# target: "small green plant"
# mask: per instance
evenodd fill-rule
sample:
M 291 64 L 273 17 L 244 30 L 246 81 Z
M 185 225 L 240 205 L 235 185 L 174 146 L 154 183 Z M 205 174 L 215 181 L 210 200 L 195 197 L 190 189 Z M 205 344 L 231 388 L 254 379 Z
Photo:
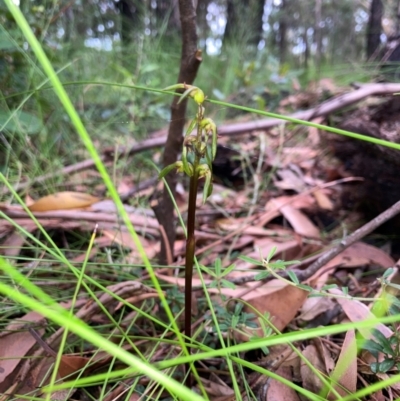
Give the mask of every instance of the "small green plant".
M 255 318 L 255 314 L 243 311 L 244 304 L 239 302 L 235 306 L 233 312 L 229 311 L 226 307 L 216 305 L 215 308 L 218 317 L 219 323 L 220 321 L 219 327 L 221 331 L 226 331 L 231 332 L 239 330 L 246 326 L 254 329 L 258 327 L 254 320 Z M 216 328 L 213 329 L 216 331 Z
M 398 329 L 398 323 L 394 323 L 394 333 L 389 339 L 380 331 L 372 328 L 371 333 L 374 339 L 361 340 L 359 343 L 359 348 L 369 351 L 377 361 L 370 363 L 371 372 L 376 373 L 385 373 L 395 367 L 400 371 L 400 333 Z M 394 316 L 400 314 L 400 300 L 391 293 L 393 289 L 397 292 L 400 288 L 400 285 L 390 282 L 390 277 L 394 272 L 394 268 L 388 268 L 383 275 L 378 281 L 382 284 L 382 295 L 379 301 L 375 303 L 373 310 L 374 314 L 379 316 L 387 314 Z
M 177 84 L 164 89 L 167 90 L 185 90 L 181 97 L 180 101 L 189 96 L 197 103 L 198 109 L 195 117 L 189 125 L 184 138 L 182 153 L 182 160 L 165 167 L 161 172 L 159 176 L 162 178 L 171 171 L 175 169 L 179 172 L 185 173 L 190 179 L 187 224 L 186 256 L 185 267 L 185 331 L 186 341 L 189 345 L 191 341 L 192 287 L 193 266 L 195 254 L 195 222 L 196 204 L 198 184 L 200 179 L 204 178 L 205 182 L 203 192 L 203 204 L 212 192 L 212 163 L 216 155 L 217 143 L 217 131 L 215 123 L 209 118 L 205 118 L 205 108 L 202 106 L 206 98 L 203 91 L 195 86 L 183 84 Z M 187 383 L 190 385 L 190 375 Z
M 400 338 L 399 333 L 396 332 L 392 337 L 388 338 L 377 329 L 371 329 L 374 339 L 363 340 L 360 345 L 361 348 L 370 352 L 377 361 L 370 364 L 371 371 L 374 373 L 385 373 L 392 369 L 395 365 L 398 371 L 400 368 Z M 384 358 L 379 358 L 381 354 Z
M 200 265 L 201 269 L 205 271 L 209 275 L 214 279 L 211 282 L 208 286 L 210 288 L 217 288 L 220 293 L 222 288 L 227 288 L 234 289 L 236 288 L 235 284 L 223 278 L 226 276 L 235 268 L 235 264 L 231 264 L 231 265 L 225 268 L 222 267 L 222 263 L 220 258 L 216 258 L 214 265 L 214 269 L 210 269 L 203 265 Z

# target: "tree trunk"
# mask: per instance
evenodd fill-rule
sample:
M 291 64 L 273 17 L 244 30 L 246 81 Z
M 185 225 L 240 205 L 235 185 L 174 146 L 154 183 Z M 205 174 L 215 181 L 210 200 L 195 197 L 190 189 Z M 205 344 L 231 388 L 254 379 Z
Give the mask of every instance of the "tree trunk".
M 199 39 L 203 41 L 206 41 L 209 36 L 210 32 L 210 28 L 208 23 L 207 20 L 208 6 L 211 2 L 211 0 L 198 0 L 197 9 L 197 23 L 199 30 L 200 34 L 200 38 Z
M 237 31 L 237 19 L 236 4 L 235 0 L 227 0 L 227 10 L 226 19 L 227 17 L 226 24 L 224 34 L 223 43 L 230 42 L 234 39 L 234 33 L 236 29 Z
M 321 78 L 320 77 L 321 58 L 322 50 L 322 29 L 321 25 L 322 15 L 322 5 L 321 0 L 316 0 L 315 3 L 315 21 L 314 30 L 315 34 L 316 52 L 315 59 L 316 71 L 317 79 Z
M 369 19 L 367 29 L 367 47 L 366 51 L 367 59 L 370 60 L 376 59 L 378 55 L 378 50 L 381 43 L 382 25 L 383 9 L 383 5 L 382 0 L 371 0 Z
M 282 65 L 286 62 L 287 48 L 287 18 L 286 14 L 287 10 L 287 0 L 282 0 L 280 8 L 279 31 L 279 57 L 280 65 Z
M 181 28 L 181 23 L 179 19 L 179 13 L 178 0 L 157 0 L 157 5 L 155 14 L 156 18 L 157 31 L 160 32 L 160 28 L 166 26 L 166 30 L 161 32 L 162 34 L 167 36 L 175 34 L 180 32 Z M 193 1 L 189 0 L 187 1 Z
M 193 2 L 188 0 L 179 0 L 179 5 L 182 39 L 182 48 L 181 59 L 178 83 L 192 84 L 197 74 L 201 61 L 201 52 L 197 47 L 196 17 L 196 13 Z M 165 187 L 162 192 L 156 193 L 153 197 L 157 201 L 153 208 L 159 223 L 165 233 L 165 236 L 161 235 L 162 240 L 161 243 L 160 264 L 166 264 L 171 261 L 171 255 L 173 258 L 173 253 L 176 231 L 175 227 L 174 206 L 168 190 Z M 171 105 L 171 122 L 169 128 L 168 135 L 163 155 L 163 165 L 166 166 L 176 162 L 182 149 L 183 141 L 183 132 L 185 124 L 185 117 L 187 101 L 185 100 L 178 104 L 179 97 L 175 96 Z M 174 198 L 176 194 L 176 174 L 172 172 L 166 176 L 166 180 Z
M 258 46 L 258 45 L 261 40 L 263 36 L 263 20 L 265 0 L 253 0 L 254 3 L 252 9 L 254 24 L 252 24 L 252 32 L 250 40 L 250 43 L 256 46 Z

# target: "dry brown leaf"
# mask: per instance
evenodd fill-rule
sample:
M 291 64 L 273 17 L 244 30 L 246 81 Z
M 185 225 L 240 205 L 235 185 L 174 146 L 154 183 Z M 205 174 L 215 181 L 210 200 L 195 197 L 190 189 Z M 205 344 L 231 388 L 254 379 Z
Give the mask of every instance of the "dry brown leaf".
M 11 322 L 2 333 L 0 340 L 0 392 L 4 392 L 12 384 L 8 380 L 21 361 L 22 358 L 26 357 L 29 352 L 36 342 L 27 329 L 22 329 L 32 323 L 38 324 L 44 322 L 44 317 L 36 312 L 29 312 L 28 314 Z M 38 333 L 43 333 L 45 329 L 37 329 Z
M 323 384 L 319 378 L 302 359 L 300 362 L 300 372 L 302 380 L 302 384 L 304 388 L 316 394 L 318 394 L 323 388 Z M 314 344 L 310 344 L 303 350 L 302 355 L 311 363 L 312 367 L 321 373 L 326 375 L 324 357 L 319 351 L 318 347 Z
M 308 217 L 292 204 L 286 204 L 287 200 L 286 197 L 280 197 L 272 200 L 272 204 L 274 207 L 278 207 L 283 216 L 287 219 L 293 228 L 295 232 L 300 235 L 312 238 L 320 238 L 319 230 L 311 221 Z
M 313 196 L 314 196 L 316 200 L 318 205 L 321 209 L 330 210 L 330 211 L 334 209 L 334 205 L 333 203 L 328 197 L 323 190 L 320 189 L 313 192 Z
M 281 229 L 268 229 L 251 225 L 249 226 L 246 218 L 242 219 L 238 218 L 219 218 L 215 223 L 217 227 L 225 231 L 229 232 L 239 230 L 241 229 L 243 234 L 252 235 L 256 236 L 271 237 L 286 236 L 292 234 L 292 231 L 283 228 Z
M 357 347 L 355 335 L 355 330 L 348 330 L 346 334 L 338 360 L 335 368 L 330 376 L 333 382 L 339 384 L 334 386 L 335 390 L 342 396 L 345 397 L 346 395 L 353 394 L 357 389 Z M 329 398 L 333 400 L 337 397 L 330 394 Z
M 335 362 L 331 352 L 320 338 L 316 338 L 312 340 L 314 341 L 313 342 L 316 346 L 325 364 L 325 370 L 328 374 L 333 371 L 333 370 L 335 366 Z
M 371 312 L 367 306 L 359 301 L 345 297 L 344 293 L 340 290 L 335 288 L 329 290 L 330 293 L 338 296 L 336 299 L 338 303 L 342 306 L 344 312 L 351 322 L 356 322 L 377 318 Z M 380 323 L 379 323 L 374 327 L 379 331 L 388 338 L 393 335 L 393 331 L 386 326 Z M 372 336 L 370 328 L 365 328 L 359 327 L 358 330 L 364 338 L 368 339 L 372 338 Z
M 274 183 L 276 187 L 286 190 L 292 190 L 300 193 L 304 191 L 306 187 L 302 176 L 298 174 L 299 173 L 290 168 L 283 168 L 277 170 L 277 174 L 281 180 Z
M 357 242 L 344 250 L 344 251 L 335 257 L 325 265 L 307 281 L 314 280 L 321 275 L 334 268 L 339 267 L 353 268 L 371 264 L 371 263 L 376 264 L 382 267 L 389 267 L 394 266 L 395 262 L 390 256 L 380 249 L 370 245 L 361 242 Z
M 90 362 L 90 358 L 83 357 L 79 356 L 69 355 L 62 355 L 61 358 L 58 371 L 58 374 L 61 379 L 67 377 L 70 379 L 75 377 L 76 373 L 86 366 Z
M 335 302 L 331 298 L 325 297 L 311 297 L 306 300 L 303 305 L 300 311 L 300 315 L 297 319 L 305 321 L 310 321 L 319 315 L 325 312 L 334 308 Z
M 260 399 L 260 401 L 301 401 L 296 391 L 291 388 L 285 384 L 284 384 L 277 380 L 271 378 L 265 399 Z M 280 376 L 290 381 L 294 381 L 293 380 L 292 370 L 288 367 L 284 367 L 282 366 L 275 372 Z
M 299 210 L 294 208 L 290 204 L 281 208 L 281 211 L 284 216 L 289 222 L 293 228 L 296 233 L 303 236 L 313 238 L 320 238 L 320 234 L 319 230 L 304 213 Z
M 99 201 L 100 199 L 91 195 L 85 193 L 75 192 L 71 192 L 67 191 L 65 192 L 61 192 L 49 195 L 41 198 L 31 205 L 29 208 L 32 212 L 42 212 L 58 210 L 76 209 L 81 208 L 87 207 Z
M 233 389 L 221 381 L 220 383 L 204 378 L 201 379 L 208 396 L 211 396 L 211 399 L 214 399 L 216 397 L 222 397 L 233 396 L 234 392 Z
M 3 256 L 9 257 L 18 256 L 24 243 L 26 238 L 25 234 L 19 231 L 14 231 L 12 234 L 7 237 L 5 241 L 1 244 L 0 249 L 0 254 L 5 255 Z M 33 231 L 32 229 L 30 232 Z
M 267 312 L 270 313 L 272 322 L 277 329 L 281 331 L 291 322 L 296 315 L 298 311 L 302 306 L 308 296 L 309 292 L 292 285 L 289 285 L 280 280 L 272 280 L 264 286 L 271 287 L 274 291 L 268 294 L 266 293 L 256 296 L 250 292 L 241 297 L 262 314 Z M 247 312 L 252 312 L 251 308 L 247 308 Z

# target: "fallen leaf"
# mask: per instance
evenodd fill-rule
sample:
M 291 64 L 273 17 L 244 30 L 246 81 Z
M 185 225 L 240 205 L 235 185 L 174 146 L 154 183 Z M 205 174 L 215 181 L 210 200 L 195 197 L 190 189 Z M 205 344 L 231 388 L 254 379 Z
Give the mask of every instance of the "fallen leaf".
M 319 189 L 313 192 L 313 194 L 316 200 L 318 205 L 321 209 L 330 210 L 330 211 L 334 209 L 334 207 L 333 203 L 327 196 L 324 192 L 323 190 Z
M 325 312 L 334 308 L 335 302 L 331 298 L 325 297 L 311 297 L 306 300 L 302 306 L 300 310 L 300 315 L 296 318 L 305 321 L 310 321 L 319 315 Z
M 338 303 L 342 306 L 344 312 L 351 322 L 356 322 L 363 321 L 369 319 L 376 319 L 376 316 L 372 314 L 368 307 L 364 304 L 357 300 L 350 299 L 339 289 L 334 288 L 328 290 L 331 294 L 338 295 L 336 299 Z M 375 328 L 388 338 L 393 335 L 393 331 L 386 326 L 378 322 Z M 365 328 L 359 327 L 358 330 L 364 338 L 369 339 L 373 337 L 370 328 Z
M 26 234 L 19 231 L 14 231 L 12 234 L 7 237 L 5 241 L 1 244 L 0 249 L 0 254 L 1 254 L 7 257 L 13 257 L 18 256 L 24 243 L 26 239 Z M 32 229 L 30 232 L 33 231 Z
M 88 194 L 76 192 L 60 192 L 58 193 L 49 195 L 41 198 L 31 205 L 29 208 L 32 212 L 42 212 L 56 210 L 76 209 L 81 208 L 87 207 L 101 200 Z
M 76 376 L 76 373 L 86 366 L 90 361 L 92 359 L 88 358 L 79 356 L 69 355 L 62 355 L 61 358 L 58 371 L 58 374 L 61 379 L 67 377 L 70 379 Z
M 301 401 L 296 391 L 287 385 L 279 381 L 274 379 L 270 379 L 269 388 L 268 386 L 266 397 L 258 400 L 262 401 Z M 279 367 L 276 374 L 290 381 L 293 381 L 293 376 L 292 371 L 290 367 Z
M 334 369 L 331 375 L 332 382 L 339 384 L 334 386 L 335 390 L 343 397 L 350 395 L 356 392 L 357 388 L 357 347 L 355 335 L 355 330 L 348 330 L 346 334 L 338 360 Z M 336 396 L 330 394 L 328 399 L 336 400 Z
M 24 327 L 29 326 L 32 322 L 36 325 L 44 322 L 44 317 L 36 312 L 31 312 L 11 322 L 2 333 L 0 340 L 0 393 L 1 393 L 11 386 L 10 377 L 14 372 L 21 360 L 26 357 L 31 349 L 36 343 L 35 339 L 31 335 Z M 44 330 L 43 328 L 38 328 L 37 331 L 43 334 Z
M 296 233 L 300 235 L 312 238 L 320 238 L 319 230 L 311 221 L 307 216 L 292 204 L 286 204 L 288 200 L 283 197 L 273 199 L 272 206 L 278 207 L 283 216 L 287 219 L 293 228 Z
M 302 380 L 302 386 L 306 389 L 316 394 L 317 394 L 322 390 L 324 386 L 320 379 L 309 366 L 305 361 L 301 359 L 300 364 L 300 372 Z M 326 375 L 324 358 L 319 351 L 315 344 L 308 344 L 302 352 L 303 355 L 311 365 L 315 369 L 324 375 Z
M 241 298 L 247 302 L 262 314 L 269 313 L 273 324 L 279 331 L 282 331 L 293 319 L 296 315 L 308 296 L 309 292 L 301 289 L 293 285 L 289 285 L 281 280 L 272 280 L 264 285 L 263 287 L 268 287 L 274 291 L 267 293 L 262 293 L 258 296 L 251 292 L 249 292 Z M 245 308 L 247 312 L 252 313 L 252 308 Z M 263 333 L 259 331 L 258 335 L 262 335 Z

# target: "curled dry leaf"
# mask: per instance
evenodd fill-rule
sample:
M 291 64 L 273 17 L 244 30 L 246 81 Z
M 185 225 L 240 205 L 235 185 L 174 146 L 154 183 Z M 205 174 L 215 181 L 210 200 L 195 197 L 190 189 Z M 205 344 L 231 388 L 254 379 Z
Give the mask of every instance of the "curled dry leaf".
M 81 208 L 87 207 L 99 201 L 100 199 L 85 193 L 74 192 L 70 192 L 61 192 L 43 197 L 38 200 L 28 208 L 33 212 L 42 212 L 56 210 L 76 209 Z

